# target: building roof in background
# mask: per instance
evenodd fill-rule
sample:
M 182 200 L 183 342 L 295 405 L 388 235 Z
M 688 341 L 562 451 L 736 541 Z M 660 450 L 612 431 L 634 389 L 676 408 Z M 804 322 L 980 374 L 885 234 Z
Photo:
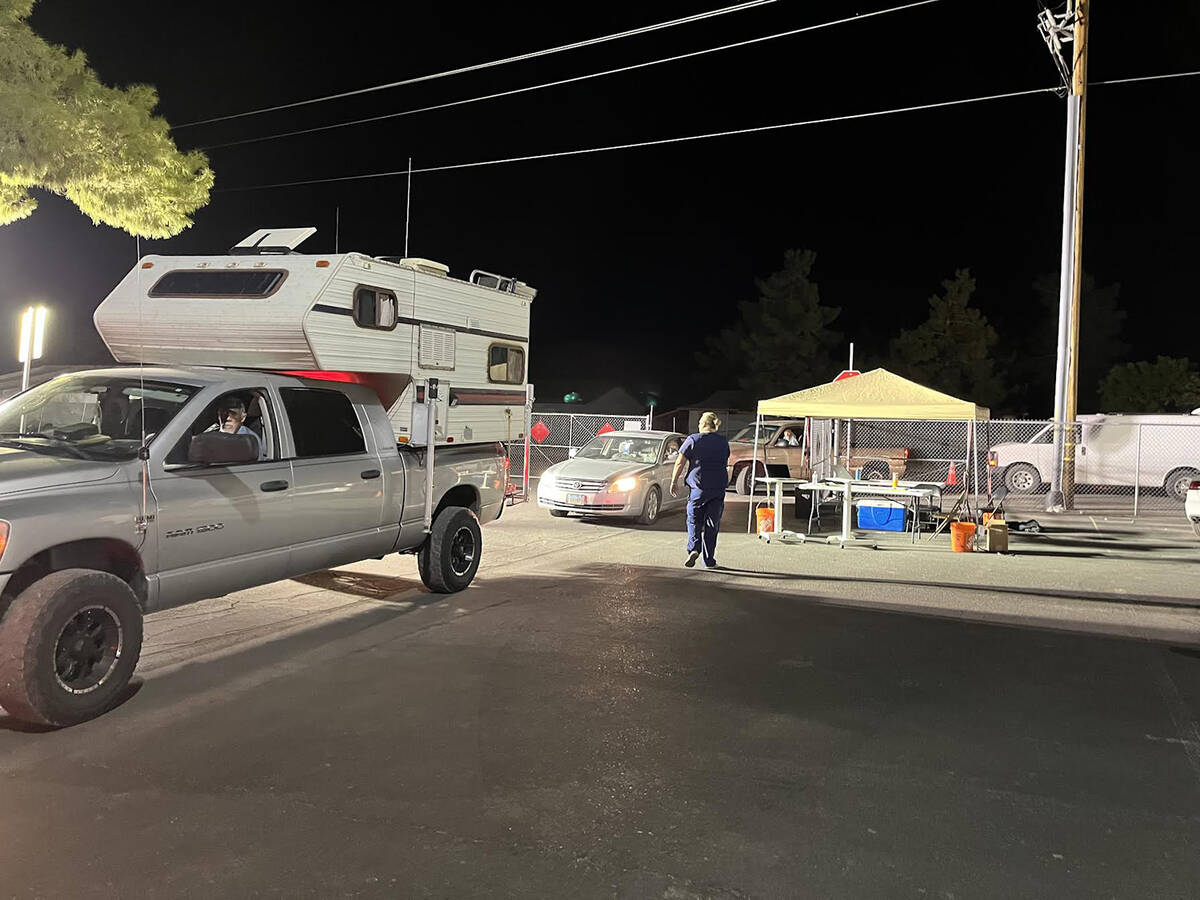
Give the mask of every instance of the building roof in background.
M 593 399 L 578 403 L 545 403 L 535 400 L 534 409 L 539 412 L 561 412 L 585 414 L 618 415 L 627 415 L 631 417 L 644 417 L 647 412 L 646 406 L 624 388 L 613 387 Z

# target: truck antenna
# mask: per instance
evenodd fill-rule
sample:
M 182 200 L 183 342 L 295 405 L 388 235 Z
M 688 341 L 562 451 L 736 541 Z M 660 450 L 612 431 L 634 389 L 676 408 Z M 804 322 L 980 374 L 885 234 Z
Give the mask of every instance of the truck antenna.
M 409 228 L 411 204 L 412 164 L 412 158 L 408 157 L 408 169 L 406 199 L 405 247 L 404 252 L 405 259 L 408 257 L 409 245 Z

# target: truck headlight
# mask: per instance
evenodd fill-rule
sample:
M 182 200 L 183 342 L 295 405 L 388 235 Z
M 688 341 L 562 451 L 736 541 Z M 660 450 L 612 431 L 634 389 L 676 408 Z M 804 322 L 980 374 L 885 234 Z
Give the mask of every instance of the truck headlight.
M 617 480 L 610 485 L 610 492 L 627 493 L 636 489 L 639 480 L 633 476 L 629 476 Z
M 0 520 L 0 558 L 2 558 L 7 544 L 9 533 L 9 523 Z

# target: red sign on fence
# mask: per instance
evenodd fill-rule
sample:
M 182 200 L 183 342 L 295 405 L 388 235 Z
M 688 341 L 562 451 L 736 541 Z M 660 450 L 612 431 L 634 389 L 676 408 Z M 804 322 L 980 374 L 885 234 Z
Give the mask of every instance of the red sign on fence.
M 536 443 L 541 443 L 549 436 L 550 432 L 548 428 L 543 421 L 539 420 L 530 428 L 530 435 Z

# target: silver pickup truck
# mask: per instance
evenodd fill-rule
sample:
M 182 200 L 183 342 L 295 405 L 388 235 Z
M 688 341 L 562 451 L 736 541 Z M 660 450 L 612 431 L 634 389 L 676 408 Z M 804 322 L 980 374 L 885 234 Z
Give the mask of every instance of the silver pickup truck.
M 209 368 L 124 367 L 67 374 L 0 404 L 0 704 L 13 718 L 62 727 L 103 713 L 119 699 L 139 659 L 144 613 L 389 553 L 417 553 L 420 578 L 434 592 L 456 592 L 471 583 L 480 562 L 480 524 L 501 516 L 507 476 L 503 449 L 493 444 L 435 448 L 431 493 L 427 491 L 426 450 L 397 444 L 389 419 L 375 394 L 367 387 L 251 371 Z

